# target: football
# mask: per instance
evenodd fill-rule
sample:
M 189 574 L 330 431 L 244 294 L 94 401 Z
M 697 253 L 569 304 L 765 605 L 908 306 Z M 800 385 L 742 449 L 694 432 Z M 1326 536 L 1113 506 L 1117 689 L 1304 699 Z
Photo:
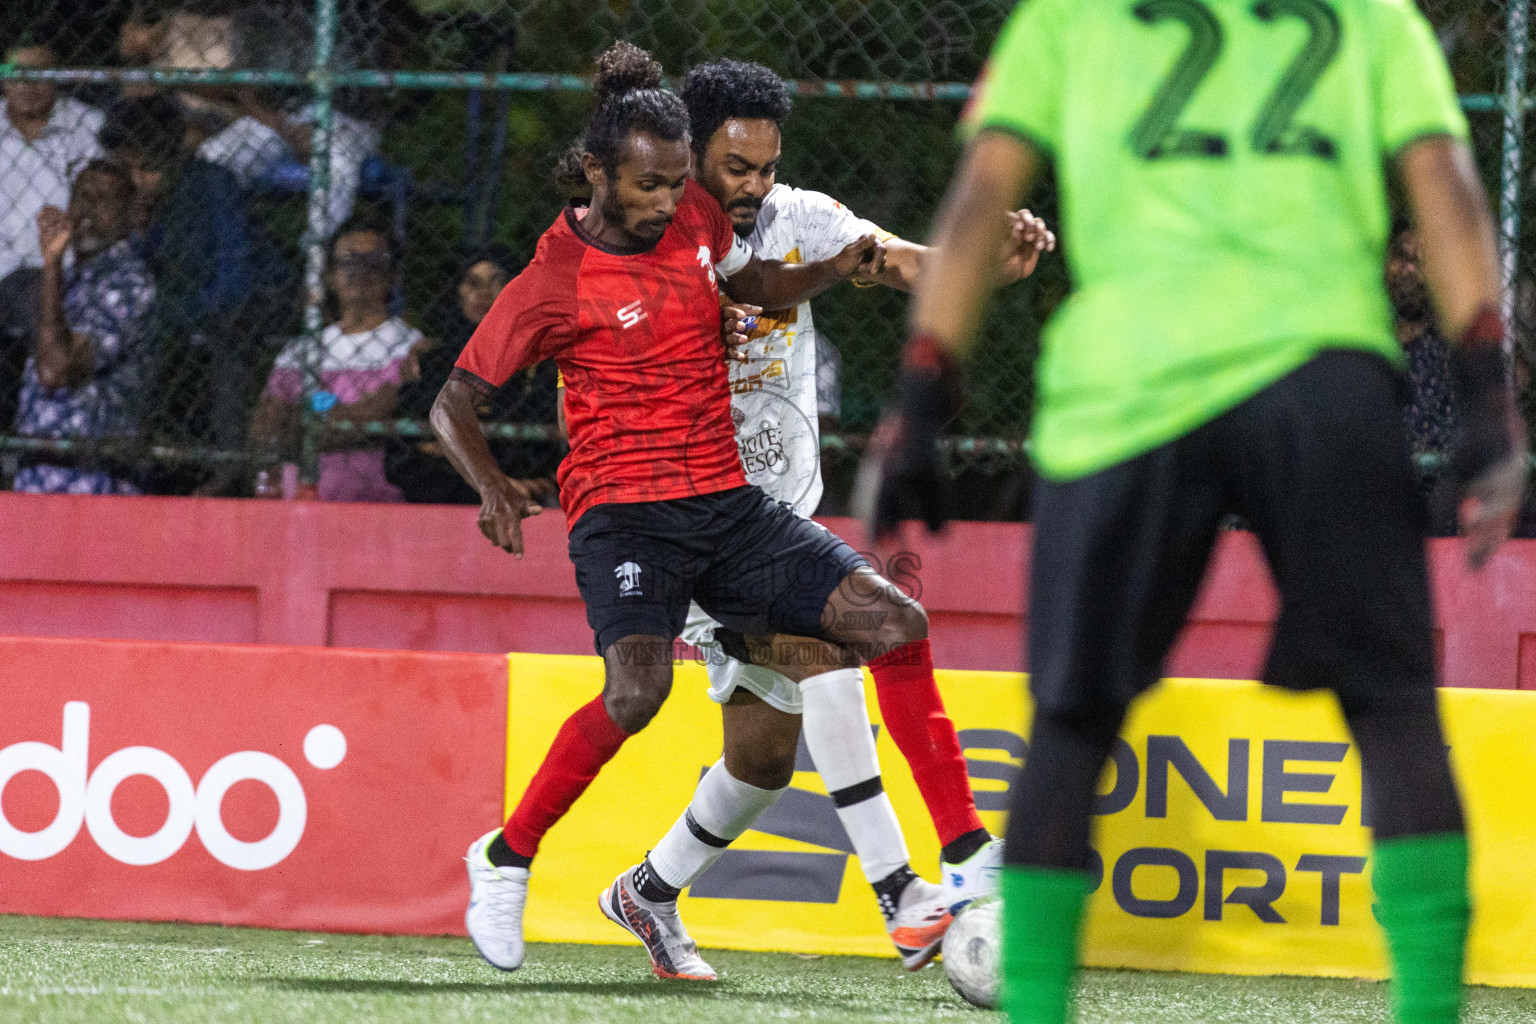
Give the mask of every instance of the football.
M 945 935 L 941 949 L 943 964 L 947 977 L 958 994 L 973 1005 L 987 1009 L 996 1009 L 999 1003 L 1001 926 L 1002 900 L 996 896 L 986 896 L 971 902 L 961 909 Z

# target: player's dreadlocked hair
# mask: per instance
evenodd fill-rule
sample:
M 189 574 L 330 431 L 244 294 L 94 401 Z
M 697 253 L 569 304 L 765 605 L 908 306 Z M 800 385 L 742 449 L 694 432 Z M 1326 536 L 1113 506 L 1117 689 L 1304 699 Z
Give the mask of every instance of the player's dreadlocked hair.
M 618 41 L 598 58 L 594 89 L 597 99 L 597 107 L 588 123 L 583 140 L 584 151 L 595 155 L 611 174 L 615 169 L 620 148 L 629 134 L 640 130 L 668 141 L 682 140 L 688 133 L 688 113 L 678 96 L 661 89 L 662 67 L 644 50 L 628 42 Z
M 781 125 L 790 112 L 791 96 L 786 82 L 769 69 L 759 64 L 729 59 L 722 59 L 695 67 L 686 75 L 681 94 L 689 114 L 692 145 L 697 153 L 702 154 L 716 131 L 729 119 L 767 119 Z

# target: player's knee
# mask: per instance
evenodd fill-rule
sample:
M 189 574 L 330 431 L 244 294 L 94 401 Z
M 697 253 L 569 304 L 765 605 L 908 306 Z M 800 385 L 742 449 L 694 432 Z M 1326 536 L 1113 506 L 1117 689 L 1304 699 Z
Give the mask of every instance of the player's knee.
M 670 693 L 671 674 L 669 665 L 666 672 L 652 671 L 638 673 L 610 674 L 604 693 L 604 705 L 611 720 L 621 729 L 630 734 L 638 732 L 645 728 L 659 711 Z
M 882 623 L 879 643 L 885 650 L 892 650 L 905 644 L 924 639 L 928 636 L 929 623 L 926 611 L 919 603 L 892 587 L 888 604 L 888 612 Z
M 748 748 L 727 751 L 726 766 L 731 776 L 744 783 L 765 790 L 776 790 L 786 788 L 792 780 L 795 768 L 796 742 L 771 741 Z

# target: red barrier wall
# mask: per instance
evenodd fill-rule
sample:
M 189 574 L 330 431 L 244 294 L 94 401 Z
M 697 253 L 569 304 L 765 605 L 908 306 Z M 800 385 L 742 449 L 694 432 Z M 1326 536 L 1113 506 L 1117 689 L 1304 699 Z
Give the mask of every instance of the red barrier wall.
M 0 913 L 144 920 L 187 920 L 286 928 L 397 933 L 461 933 L 468 890 L 461 859 L 469 843 L 501 820 L 508 673 L 505 656 L 0 637 Z
M 152 498 L 90 498 L 0 494 L 0 622 L 13 634 L 485 652 L 591 653 L 591 638 L 565 549 L 565 529 L 559 512 L 548 512 L 525 524 L 528 555 L 519 562 L 490 546 L 477 532 L 474 508 Z M 921 599 L 929 611 L 938 663 L 951 668 L 1018 669 L 1023 657 L 1022 607 L 1029 529 L 1014 524 L 959 524 L 940 540 L 910 534 Z M 1481 575 L 1465 573 L 1459 541 L 1431 543 L 1440 651 L 1448 685 L 1536 689 L 1536 541 L 1511 542 Z M 1171 661 L 1172 674 L 1252 679 L 1260 670 L 1276 601 L 1256 544 L 1247 534 L 1225 536 L 1192 620 Z M 851 539 L 862 535 L 856 523 L 829 519 L 828 526 Z

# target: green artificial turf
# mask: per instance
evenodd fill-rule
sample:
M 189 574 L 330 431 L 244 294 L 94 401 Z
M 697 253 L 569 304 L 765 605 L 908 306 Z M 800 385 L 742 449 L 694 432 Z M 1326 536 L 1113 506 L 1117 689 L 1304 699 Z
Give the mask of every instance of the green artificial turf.
M 1002 1018 L 972 1009 L 955 997 L 937 965 L 914 976 L 901 973 L 893 960 L 705 951 L 725 980 L 715 985 L 655 981 L 636 947 L 542 945 L 531 947 L 525 968 L 508 976 L 485 966 L 465 939 L 325 935 L 200 926 L 0 917 L 0 1022 L 197 1022 L 438 1022 L 481 1021 L 511 1024 L 642 1022 L 649 1024 L 747 1024 L 771 1021 L 971 1021 L 994 1024 Z M 1107 971 L 1084 972 L 1078 1001 L 1082 1024 L 1385 1022 L 1385 988 L 1373 983 L 1289 978 L 1242 978 Z M 1463 1024 L 1508 1024 L 1536 1020 L 1536 991 L 1473 989 Z

